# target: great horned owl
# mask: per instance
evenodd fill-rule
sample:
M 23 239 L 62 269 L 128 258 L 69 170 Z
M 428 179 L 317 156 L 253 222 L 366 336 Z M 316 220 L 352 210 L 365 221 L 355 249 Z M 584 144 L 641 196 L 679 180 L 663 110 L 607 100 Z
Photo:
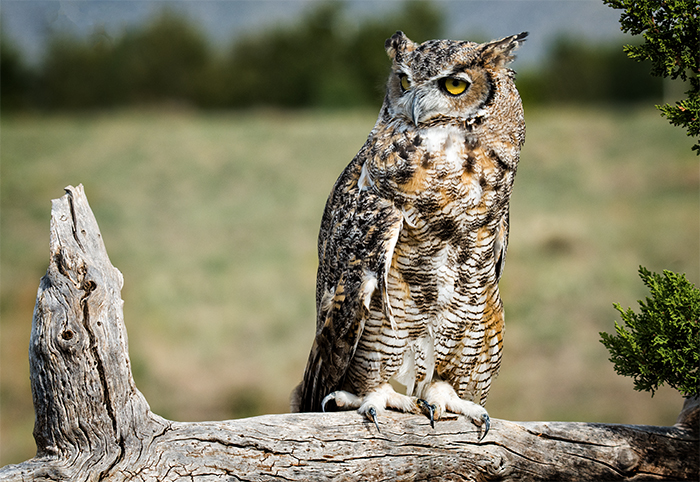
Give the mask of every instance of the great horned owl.
M 488 432 L 489 416 L 482 406 L 500 365 L 504 326 L 503 309 L 498 287 L 504 264 L 509 231 L 509 200 L 525 132 L 522 103 L 513 81 L 514 72 L 507 67 L 513 52 L 526 38 L 527 32 L 483 44 L 435 39 L 418 45 L 399 31 L 386 41 L 385 48 L 393 63 L 385 99 L 376 123 L 363 147 L 337 180 L 325 206 L 318 242 L 319 262 L 316 294 L 317 316 L 316 334 L 302 382 L 292 395 L 292 411 L 321 411 L 333 404 L 337 408 L 356 408 L 377 425 L 377 414 L 386 408 L 429 415 L 431 424 L 447 411 L 465 415 Z M 406 387 L 406 395 L 396 392 L 390 383 L 391 379 Z

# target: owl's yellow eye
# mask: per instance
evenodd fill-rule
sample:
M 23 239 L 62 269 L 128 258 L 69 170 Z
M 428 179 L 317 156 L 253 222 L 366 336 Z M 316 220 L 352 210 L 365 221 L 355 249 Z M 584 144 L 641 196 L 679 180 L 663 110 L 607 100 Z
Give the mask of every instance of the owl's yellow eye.
M 401 89 L 404 91 L 406 91 L 410 89 L 410 82 L 406 74 L 400 74 L 399 77 Z
M 454 96 L 462 94 L 466 90 L 469 85 L 469 83 L 464 80 L 457 78 L 449 77 L 442 80 L 442 86 L 447 93 Z

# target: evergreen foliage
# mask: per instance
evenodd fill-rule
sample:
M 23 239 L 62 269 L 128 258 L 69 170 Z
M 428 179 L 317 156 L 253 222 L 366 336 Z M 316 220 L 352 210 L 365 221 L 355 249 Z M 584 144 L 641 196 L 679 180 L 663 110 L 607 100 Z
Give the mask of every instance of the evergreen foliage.
M 652 61 L 652 75 L 675 79 L 679 78 L 689 82 L 690 88 L 686 93 L 687 97 L 673 105 L 667 104 L 657 107 L 671 124 L 685 127 L 689 136 L 697 138 L 692 148 L 700 156 L 700 3 L 696 0 L 602 0 L 605 4 L 617 9 L 624 9 L 620 19 L 621 29 L 625 32 L 635 35 L 643 34 L 644 44 L 636 46 L 628 45 L 623 49 L 631 59 Z
M 640 266 L 639 273 L 642 280 L 649 289 L 651 296 L 640 302 L 640 314 L 635 313 L 631 308 L 623 310 L 618 303 L 614 305 L 621 315 L 625 327 L 615 322 L 616 335 L 600 332 L 601 341 L 609 351 L 617 374 L 633 377 L 635 390 L 653 392 L 665 383 L 679 391 L 686 397 L 697 396 L 699 391 L 700 337 L 700 291 L 682 275 L 664 270 L 663 275 L 656 274 Z

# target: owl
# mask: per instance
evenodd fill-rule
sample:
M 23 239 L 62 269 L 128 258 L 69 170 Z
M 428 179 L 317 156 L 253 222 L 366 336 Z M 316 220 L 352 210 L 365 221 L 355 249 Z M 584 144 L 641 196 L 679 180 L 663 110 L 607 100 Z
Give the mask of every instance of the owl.
M 330 409 L 356 409 L 379 428 L 378 417 L 386 409 L 427 415 L 431 425 L 449 412 L 466 416 L 486 434 L 490 419 L 483 405 L 500 365 L 505 319 L 498 286 L 504 265 L 509 233 L 509 201 L 525 133 L 522 102 L 514 84 L 514 72 L 507 67 L 527 32 L 482 44 L 464 41 L 434 40 L 417 45 L 400 30 L 384 43 L 392 64 L 383 106 L 364 146 L 338 178 L 326 203 L 318 238 L 317 309 L 316 332 L 303 379 L 292 395 L 292 411 L 318 411 Z

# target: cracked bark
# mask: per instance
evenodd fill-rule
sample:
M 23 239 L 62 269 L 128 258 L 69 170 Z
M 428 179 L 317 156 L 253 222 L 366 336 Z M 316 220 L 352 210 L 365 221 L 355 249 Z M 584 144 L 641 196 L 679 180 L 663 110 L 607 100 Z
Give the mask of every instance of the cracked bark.
M 464 419 L 442 420 L 431 430 L 427 418 L 391 412 L 381 415 L 382 433 L 356 413 L 270 415 L 230 421 L 188 423 L 169 421 L 151 412 L 147 402 L 135 386 L 131 372 L 121 299 L 122 275 L 109 261 L 98 227 L 81 186 L 66 188 L 66 195 L 52 202 L 50 266 L 40 284 L 34 315 L 30 345 L 30 369 L 36 420 L 34 433 L 38 453 L 32 460 L 0 469 L 0 481 L 41 480 L 91 481 L 262 480 L 501 480 L 513 481 L 578 480 L 698 480 L 698 399 L 687 401 L 675 427 L 553 422 L 513 422 L 494 419 L 488 436 L 479 442 L 480 430 Z

